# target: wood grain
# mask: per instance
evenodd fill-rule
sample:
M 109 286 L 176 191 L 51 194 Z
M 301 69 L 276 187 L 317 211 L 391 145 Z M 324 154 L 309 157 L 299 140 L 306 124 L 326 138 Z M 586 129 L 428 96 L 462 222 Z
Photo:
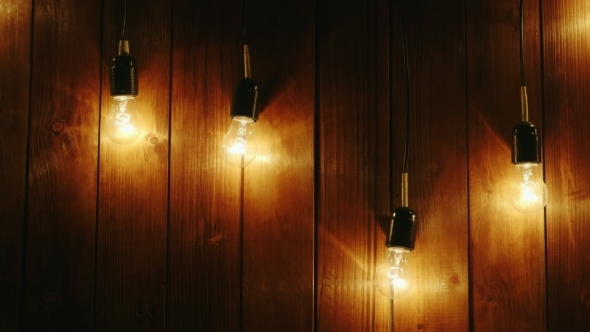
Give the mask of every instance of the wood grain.
M 375 316 L 377 294 L 372 286 L 376 247 L 381 247 L 383 235 L 376 235 L 380 232 L 379 223 L 389 215 L 389 181 L 382 176 L 388 172 L 384 165 L 388 164 L 389 149 L 388 136 L 389 113 L 383 101 L 387 99 L 387 85 L 383 83 L 387 76 L 387 59 L 381 55 L 388 52 L 386 36 L 382 33 L 388 29 L 387 21 L 378 9 L 387 8 L 385 2 L 375 1 L 322 1 L 317 3 L 317 74 L 318 136 L 316 142 L 319 153 L 315 165 L 319 168 L 316 191 L 317 206 L 316 289 L 315 327 L 317 331 L 368 331 L 387 326 L 388 316 Z M 387 305 L 386 301 L 380 299 L 378 305 Z
M 244 170 L 228 167 L 220 157 L 219 144 L 229 125 L 229 111 L 234 85 L 242 75 L 242 1 L 129 1 L 127 36 L 139 68 L 139 105 L 146 127 L 139 141 L 125 147 L 111 142 L 100 126 L 110 105 L 108 69 L 117 49 L 122 20 L 122 1 L 2 0 L 0 6 L 0 218 L 0 331 L 387 331 L 391 303 L 371 287 L 376 263 L 384 258 L 384 238 L 391 210 L 399 205 L 405 114 L 405 100 L 399 20 L 400 0 L 251 1 L 250 38 L 253 78 L 260 82 L 259 158 Z M 449 1 L 403 0 L 407 19 L 411 88 L 410 206 L 418 213 L 419 222 L 414 260 L 414 288 L 410 295 L 395 301 L 394 331 L 590 331 L 590 245 L 585 238 L 589 231 L 588 109 L 590 105 L 590 44 L 586 1 L 525 0 L 525 63 L 531 120 L 542 130 L 546 178 L 550 196 L 545 214 L 521 215 L 506 200 L 510 163 L 510 129 L 520 118 L 518 24 L 518 0 Z
M 172 94 L 169 247 L 167 306 L 167 329 L 171 331 L 239 331 L 241 327 L 241 198 L 242 172 L 238 169 L 225 165 L 220 153 L 220 143 L 230 125 L 229 112 L 234 85 L 243 73 L 241 34 L 241 7 L 232 1 L 198 2 L 187 0 L 175 2 L 174 9 L 172 75 Z
M 469 309 L 467 182 L 466 108 L 465 63 L 465 16 L 463 1 L 442 2 L 434 0 L 416 1 L 403 1 L 403 13 L 406 26 L 410 80 L 410 147 L 408 164 L 409 182 L 409 206 L 416 211 L 418 218 L 416 244 L 412 255 L 414 273 L 413 288 L 410 293 L 394 302 L 394 331 L 453 331 L 460 332 L 469 330 Z M 396 0 L 391 20 L 394 28 L 391 40 L 394 62 L 391 93 L 394 98 L 393 149 L 393 178 L 395 198 L 393 208 L 400 206 L 400 190 L 405 134 L 405 83 L 403 75 L 401 32 L 399 23 L 402 7 Z
M 588 137 L 589 125 L 586 111 L 590 104 L 590 98 L 586 92 L 590 87 L 590 63 L 588 57 L 590 42 L 587 35 L 589 4 L 584 1 L 542 1 L 545 76 L 544 97 L 546 122 L 545 151 L 546 181 L 551 195 L 547 208 L 547 273 L 548 331 L 586 331 L 590 329 L 590 247 L 587 238 L 590 228 L 588 221 L 590 210 L 588 203 L 590 198 L 588 158 L 587 152 L 590 148 Z
M 92 327 L 95 240 L 98 116 L 100 72 L 100 27 L 101 11 L 100 1 L 43 0 L 34 2 L 34 16 L 32 56 L 31 112 L 29 142 L 29 150 L 25 285 L 23 331 L 54 331 L 61 330 L 90 331 Z
M 116 144 L 107 137 L 104 123 L 111 105 L 109 73 L 111 60 L 116 55 L 121 32 L 123 16 L 123 3 L 119 1 L 106 1 L 104 5 L 102 87 L 100 163 L 98 197 L 96 315 L 96 331 L 162 331 L 165 325 L 165 301 L 167 233 L 168 177 L 170 81 L 170 60 L 171 38 L 170 32 L 171 4 L 164 2 L 150 2 L 128 1 L 126 36 L 130 44 L 130 51 L 137 61 L 139 83 L 137 104 L 143 123 L 143 133 L 136 141 L 128 145 Z
M 25 204 L 27 147 L 29 108 L 30 50 L 32 5 L 30 0 L 9 0 L 3 2 L 0 6 L 0 77 L 0 186 L 3 192 L 0 196 L 0 295 L 0 330 L 9 332 L 21 330 L 22 299 L 22 281 L 25 219 Z
M 312 1 L 253 1 L 250 6 L 249 18 L 250 44 L 253 78 L 259 82 L 261 94 L 259 120 L 256 124 L 259 154 L 254 162 L 244 170 L 243 243 L 243 331 L 311 331 L 313 327 L 314 199 L 314 129 L 314 7 Z
M 470 249 L 471 329 L 475 331 L 544 331 L 546 327 L 545 257 L 543 212 L 527 215 L 516 212 L 507 201 L 508 184 L 513 166 L 510 161 L 511 129 L 520 119 L 519 34 L 519 1 L 485 1 L 467 1 L 467 63 L 469 195 L 470 228 L 469 237 Z M 530 118 L 541 130 L 542 136 L 540 39 L 539 30 L 539 3 L 535 1 L 525 1 L 524 59 L 528 93 Z

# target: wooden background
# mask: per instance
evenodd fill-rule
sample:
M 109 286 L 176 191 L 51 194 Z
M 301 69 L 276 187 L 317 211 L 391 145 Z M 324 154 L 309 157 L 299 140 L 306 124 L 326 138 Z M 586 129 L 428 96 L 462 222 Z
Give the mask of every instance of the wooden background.
M 219 144 L 229 125 L 229 108 L 234 84 L 242 75 L 242 1 L 129 0 L 127 36 L 139 67 L 139 106 L 145 125 L 142 137 L 127 147 L 112 143 L 101 128 L 110 105 L 108 71 L 121 32 L 122 2 L 113 0 L 2 0 L 0 12 L 0 331 L 390 331 L 391 303 L 371 287 L 375 265 L 385 257 L 384 238 L 391 210 L 400 204 L 399 187 L 403 151 L 405 94 L 399 21 L 402 0 L 250 0 L 250 42 L 253 76 L 260 84 L 259 158 L 244 170 L 229 167 L 220 159 Z M 531 118 L 542 130 L 545 177 L 550 196 L 546 211 L 523 216 L 512 209 L 506 199 L 510 170 L 510 131 L 519 118 L 518 0 L 446 1 L 404 0 L 411 84 L 410 205 L 419 215 L 416 249 L 412 254 L 414 275 L 412 292 L 393 303 L 394 331 L 590 331 L 590 313 L 590 146 L 590 4 L 583 0 L 525 0 L 525 58 Z

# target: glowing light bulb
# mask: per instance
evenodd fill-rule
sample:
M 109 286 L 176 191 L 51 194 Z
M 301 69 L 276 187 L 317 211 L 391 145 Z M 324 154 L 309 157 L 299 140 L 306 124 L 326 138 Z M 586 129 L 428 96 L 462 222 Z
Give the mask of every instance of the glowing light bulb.
M 224 137 L 221 143 L 222 154 L 223 158 L 229 165 L 237 167 L 244 167 L 251 163 L 256 157 L 256 142 L 254 134 L 254 120 L 249 117 L 234 117 L 229 130 Z
M 142 131 L 141 124 L 141 120 L 137 108 L 134 96 L 123 95 L 119 96 L 113 96 L 113 106 L 107 117 L 106 124 L 106 132 L 108 137 L 115 142 L 121 144 L 129 144 L 138 138 Z
M 520 163 L 518 164 L 514 164 L 514 172 L 510 190 L 509 199 L 510 204 L 518 211 L 524 213 L 532 213 L 543 209 L 547 202 L 548 198 L 547 188 L 542 178 L 542 169 L 539 163 Z
M 409 278 L 411 275 L 408 262 L 408 257 L 410 253 L 408 249 L 392 247 L 388 247 L 388 257 L 382 264 L 377 267 L 375 277 L 374 285 L 381 294 L 391 299 L 399 297 L 405 294 L 411 287 L 410 279 Z

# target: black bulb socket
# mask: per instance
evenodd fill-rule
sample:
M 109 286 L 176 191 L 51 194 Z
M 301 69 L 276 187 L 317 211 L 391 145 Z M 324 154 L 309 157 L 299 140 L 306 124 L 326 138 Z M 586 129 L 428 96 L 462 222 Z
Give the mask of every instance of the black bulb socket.
M 138 85 L 136 63 L 135 59 L 130 55 L 126 53 L 123 53 L 114 58 L 111 63 L 110 79 L 111 96 L 120 96 L 124 95 L 133 96 L 138 96 Z
M 386 247 L 395 247 L 408 249 L 410 251 L 414 249 L 416 232 L 416 225 L 417 215 L 411 208 L 401 206 L 395 209 L 392 214 L 389 233 L 385 243 Z
M 247 117 L 252 119 L 256 122 L 258 117 L 257 112 L 258 86 L 257 82 L 249 78 L 243 78 L 237 82 L 234 92 L 232 103 L 230 116 L 231 118 L 238 117 Z
M 526 163 L 541 163 L 541 153 L 539 136 L 537 127 L 532 122 L 524 121 L 517 124 L 513 127 L 512 162 L 513 164 Z

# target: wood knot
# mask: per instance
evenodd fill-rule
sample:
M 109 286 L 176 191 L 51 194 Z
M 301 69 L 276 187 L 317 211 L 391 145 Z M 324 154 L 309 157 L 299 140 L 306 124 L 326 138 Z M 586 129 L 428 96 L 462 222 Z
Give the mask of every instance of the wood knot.
M 474 287 L 475 293 L 477 294 L 479 299 L 482 301 L 488 302 L 489 303 L 497 301 L 495 294 L 494 296 L 494 291 L 498 286 L 497 282 L 493 282 L 486 285 L 488 286 L 476 285 Z
M 152 136 L 148 138 L 149 143 L 153 145 L 155 145 L 159 143 L 159 139 L 157 137 L 153 136 Z
M 64 122 L 60 120 L 55 120 L 50 126 L 50 128 L 53 133 L 58 134 L 62 132 L 65 127 L 65 123 Z
M 424 324 L 419 324 L 418 326 L 418 330 L 423 330 L 425 326 Z
M 459 278 L 457 274 L 454 274 L 450 279 L 451 283 L 455 284 L 459 284 Z
M 221 244 L 225 242 L 226 240 L 226 236 L 223 234 L 220 233 L 213 235 L 209 240 L 210 243 L 215 244 Z

